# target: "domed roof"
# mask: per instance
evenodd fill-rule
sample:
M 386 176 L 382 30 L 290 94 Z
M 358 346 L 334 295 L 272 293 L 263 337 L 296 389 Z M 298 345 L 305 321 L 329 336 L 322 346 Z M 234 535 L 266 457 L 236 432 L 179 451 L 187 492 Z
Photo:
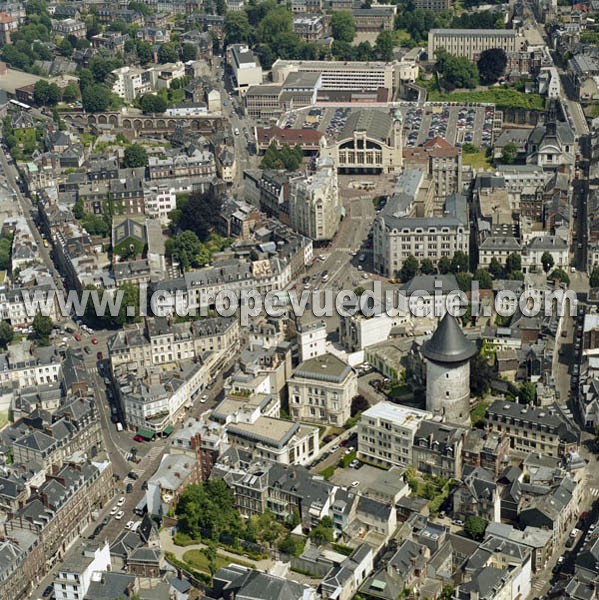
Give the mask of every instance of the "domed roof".
M 430 339 L 425 342 L 422 347 L 422 354 L 430 361 L 444 363 L 455 363 L 464 362 L 470 359 L 476 352 L 476 348 L 475 344 L 467 339 L 458 324 L 456 318 L 452 316 L 447 312 L 440 322 L 436 330 Z

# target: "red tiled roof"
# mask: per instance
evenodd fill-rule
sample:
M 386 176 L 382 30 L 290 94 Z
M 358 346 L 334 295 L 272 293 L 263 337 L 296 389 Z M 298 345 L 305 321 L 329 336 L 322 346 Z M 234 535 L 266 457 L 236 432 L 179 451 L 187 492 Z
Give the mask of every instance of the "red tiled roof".
M 459 154 L 459 150 L 442 137 L 436 136 L 422 145 L 430 155 L 434 157 L 440 157 L 445 156 L 450 157 L 454 157 Z

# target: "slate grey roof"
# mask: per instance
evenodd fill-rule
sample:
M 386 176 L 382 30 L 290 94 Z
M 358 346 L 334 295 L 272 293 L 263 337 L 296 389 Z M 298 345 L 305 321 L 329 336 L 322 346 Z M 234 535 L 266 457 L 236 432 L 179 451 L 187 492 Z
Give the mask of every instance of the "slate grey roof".
M 440 322 L 432 337 L 423 344 L 422 349 L 422 354 L 428 359 L 434 362 L 447 363 L 452 364 L 466 361 L 473 357 L 476 352 L 476 346 L 466 338 L 458 324 L 456 318 L 452 316 L 447 312 Z
M 358 110 L 351 113 L 338 139 L 344 139 L 352 137 L 355 131 L 365 131 L 368 137 L 385 143 L 393 126 L 391 116 L 385 112 L 372 109 L 366 110 Z

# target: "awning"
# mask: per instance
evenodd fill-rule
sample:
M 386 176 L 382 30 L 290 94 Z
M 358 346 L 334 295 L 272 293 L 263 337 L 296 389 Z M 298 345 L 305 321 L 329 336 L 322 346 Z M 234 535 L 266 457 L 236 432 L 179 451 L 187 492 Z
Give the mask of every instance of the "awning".
M 169 425 L 162 431 L 163 435 L 167 436 L 173 433 L 174 429 L 173 425 Z
M 141 428 L 140 427 L 137 431 L 137 435 L 138 435 L 147 440 L 150 440 L 154 438 L 155 434 L 152 430 Z

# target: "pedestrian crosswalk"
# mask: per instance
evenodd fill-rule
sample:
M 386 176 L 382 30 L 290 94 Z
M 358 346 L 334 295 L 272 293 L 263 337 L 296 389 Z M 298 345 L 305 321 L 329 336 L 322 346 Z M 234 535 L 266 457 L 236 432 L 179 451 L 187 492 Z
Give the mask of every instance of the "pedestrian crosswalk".
M 536 593 L 537 595 L 542 591 L 546 584 L 545 580 L 539 579 L 537 581 L 533 583 L 532 587 L 532 591 Z
M 589 495 L 593 496 L 594 497 L 599 497 L 599 488 L 589 488 Z

